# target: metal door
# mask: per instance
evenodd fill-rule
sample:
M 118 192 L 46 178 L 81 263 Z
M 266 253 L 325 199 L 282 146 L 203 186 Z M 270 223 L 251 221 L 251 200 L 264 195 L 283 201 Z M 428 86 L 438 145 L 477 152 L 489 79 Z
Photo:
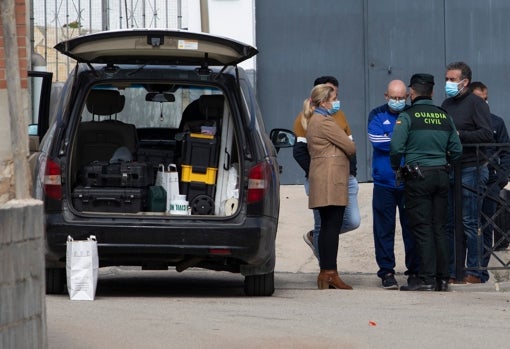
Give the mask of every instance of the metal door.
M 445 50 L 443 43 L 444 39 L 444 24 L 443 1 L 408 0 L 404 1 L 398 0 L 367 0 L 367 15 L 366 35 L 367 49 L 367 96 L 368 112 L 372 109 L 385 103 L 384 95 L 387 85 L 391 80 L 398 79 L 403 80 L 407 85 L 413 73 L 429 73 L 434 75 L 436 84 L 434 99 L 435 103 L 440 104 L 444 98 L 443 86 L 444 82 Z M 367 178 L 371 178 L 371 168 L 372 148 L 369 144 L 365 169 Z M 364 176 L 359 175 L 360 180 Z
M 292 128 L 296 116 L 302 109 L 304 99 L 308 97 L 316 77 L 323 75 L 333 75 L 340 81 L 339 96 L 343 109 L 353 130 L 353 135 L 358 147 L 358 160 L 363 164 L 366 145 L 366 136 L 364 131 L 365 117 L 365 87 L 363 20 L 363 1 L 355 0 L 320 0 L 292 0 L 256 1 L 256 45 L 260 52 L 257 56 L 257 92 L 266 128 Z M 296 184 L 304 182 L 304 173 L 294 160 L 291 149 L 282 149 L 278 156 L 280 163 L 283 167 L 282 184 Z

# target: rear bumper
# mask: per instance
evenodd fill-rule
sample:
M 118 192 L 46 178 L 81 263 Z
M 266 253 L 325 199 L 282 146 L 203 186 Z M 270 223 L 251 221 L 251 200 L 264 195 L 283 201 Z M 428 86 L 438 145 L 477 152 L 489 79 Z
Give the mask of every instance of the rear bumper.
M 175 223 L 169 224 L 145 224 L 126 222 L 94 223 L 90 221 L 71 224 L 63 220 L 61 215 L 48 215 L 46 219 L 46 267 L 65 267 L 66 240 L 69 235 L 75 240 L 82 240 L 94 234 L 98 242 L 98 250 L 100 266 L 115 265 L 144 265 L 154 263 L 176 265 L 190 259 L 205 261 L 203 265 L 196 265 L 217 270 L 233 270 L 232 265 L 244 265 L 243 270 L 256 269 L 263 266 L 274 266 L 275 243 L 277 219 L 269 217 L 248 217 L 241 224 L 205 221 L 182 224 Z M 228 259 L 229 265 L 225 264 Z

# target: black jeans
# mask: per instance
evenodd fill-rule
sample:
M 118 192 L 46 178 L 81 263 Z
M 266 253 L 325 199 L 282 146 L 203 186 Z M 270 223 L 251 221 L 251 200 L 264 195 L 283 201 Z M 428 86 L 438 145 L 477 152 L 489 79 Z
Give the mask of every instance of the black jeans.
M 320 264 L 320 269 L 337 270 L 337 260 L 339 237 L 343 221 L 345 206 L 327 206 L 318 208 L 321 219 L 321 225 L 318 245 Z
M 420 264 L 418 276 L 427 284 L 435 284 L 437 278 L 448 279 L 449 275 L 449 248 L 447 234 L 449 177 L 447 172 L 442 169 L 435 169 L 433 170 L 421 170 L 425 178 L 419 178 L 406 180 L 405 187 L 405 210 L 409 226 L 415 239 L 416 249 L 420 262 Z

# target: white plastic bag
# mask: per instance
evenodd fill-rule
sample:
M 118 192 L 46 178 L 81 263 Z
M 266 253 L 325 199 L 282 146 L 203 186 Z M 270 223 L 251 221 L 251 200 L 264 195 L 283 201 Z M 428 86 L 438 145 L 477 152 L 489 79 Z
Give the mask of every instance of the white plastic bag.
M 92 235 L 86 240 L 79 240 L 75 241 L 71 236 L 68 236 L 66 247 L 66 271 L 68 292 L 71 300 L 94 300 L 97 285 L 98 275 L 98 253 L 96 237 Z
M 222 203 L 220 207 L 220 215 L 224 215 L 228 216 L 232 215 L 237 211 L 238 205 L 239 194 L 238 183 L 238 172 L 236 167 L 232 166 L 228 172 L 228 177 L 226 189 L 226 196 Z
M 167 193 L 166 211 L 169 212 L 170 210 L 170 204 L 173 199 L 179 195 L 179 185 L 177 167 L 175 164 L 169 164 L 167 169 L 165 169 L 164 165 L 160 164 L 158 167 L 158 171 L 156 177 L 156 181 L 155 185 L 163 187 Z

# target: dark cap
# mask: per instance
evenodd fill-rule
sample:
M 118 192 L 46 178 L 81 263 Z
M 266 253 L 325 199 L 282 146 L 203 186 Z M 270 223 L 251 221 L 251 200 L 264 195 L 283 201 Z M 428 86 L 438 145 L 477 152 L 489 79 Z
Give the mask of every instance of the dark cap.
M 434 85 L 434 79 L 433 75 L 422 73 L 418 74 L 415 74 L 411 77 L 410 84 L 407 86 L 410 87 L 415 84 L 428 85 Z

